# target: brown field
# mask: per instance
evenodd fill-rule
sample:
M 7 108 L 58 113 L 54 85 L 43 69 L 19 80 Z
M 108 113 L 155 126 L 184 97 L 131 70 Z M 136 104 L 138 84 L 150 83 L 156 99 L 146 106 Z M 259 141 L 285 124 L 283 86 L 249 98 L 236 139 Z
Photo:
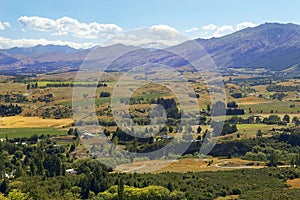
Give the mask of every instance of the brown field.
M 0 118 L 0 128 L 34 128 L 49 127 L 58 128 L 67 127 L 72 125 L 73 121 L 72 119 L 44 119 L 37 117 L 29 117 L 17 116 L 13 116 L 11 117 L 4 117 Z
M 244 160 L 237 158 L 228 159 L 210 158 L 206 159 L 192 158 L 184 158 L 186 159 L 174 160 L 154 160 L 138 162 L 135 162 L 127 164 L 123 164 L 116 167 L 115 171 L 125 173 L 140 173 L 149 172 L 153 173 L 172 172 L 182 173 L 191 172 L 211 171 L 228 170 L 233 170 L 247 168 L 261 168 L 265 167 L 265 164 L 261 162 L 257 162 Z
M 46 74 L 40 75 L 36 78 L 39 80 L 48 80 L 52 79 L 69 80 L 75 80 L 76 77 L 79 72 L 64 72 L 66 73 L 50 74 Z M 108 73 L 104 72 L 103 74 L 102 72 L 102 80 L 116 80 L 118 79 L 116 74 L 120 75 L 119 74 L 121 73 Z M 96 77 L 94 72 L 90 74 L 84 72 L 87 76 L 92 77 Z M 99 74 L 99 72 L 95 72 L 98 74 Z
M 70 80 L 75 79 L 75 78 L 77 74 L 77 72 L 64 72 L 66 73 L 50 74 L 42 74 L 37 76 L 36 79 L 39 80 L 48 80 L 53 79 Z
M 290 187 L 290 189 L 299 189 L 300 187 L 300 178 L 296 178 L 298 179 L 288 180 L 287 179 L 287 183 Z
M 181 173 L 190 172 L 210 171 L 229 170 L 239 169 L 246 168 L 260 168 L 264 167 L 264 163 L 255 162 L 244 160 L 237 158 L 227 159 L 211 158 L 205 159 L 189 158 L 185 158 L 187 159 L 182 159 L 176 162 L 171 163 L 171 164 L 166 167 L 156 171 L 154 172 L 177 172 Z
M 225 87 L 227 88 L 225 89 L 239 89 L 241 88 L 237 85 L 231 83 L 227 83 Z
M 287 82 L 281 82 L 276 84 L 276 85 L 285 86 L 295 86 L 295 82 L 294 81 L 291 81 Z
M 239 100 L 236 100 L 239 106 L 240 105 L 253 105 L 263 103 L 270 102 L 265 100 L 266 99 L 259 98 L 255 96 L 248 96 L 248 97 L 237 99 Z
M 0 83 L 0 94 L 7 94 L 9 92 L 20 93 L 22 94 L 28 91 L 26 89 L 26 84 L 20 83 Z
M 0 75 L 0 78 L 1 82 L 6 80 L 7 79 L 12 78 L 12 76 L 2 75 Z
M 251 87 L 256 90 L 260 93 L 266 92 L 266 89 L 267 85 L 259 85 Z

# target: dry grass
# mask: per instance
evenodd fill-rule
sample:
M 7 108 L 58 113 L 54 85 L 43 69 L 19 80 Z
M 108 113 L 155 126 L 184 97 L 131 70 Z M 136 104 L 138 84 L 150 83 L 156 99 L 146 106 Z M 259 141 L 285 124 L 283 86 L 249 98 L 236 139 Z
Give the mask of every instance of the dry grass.
M 196 172 L 200 171 L 209 170 L 209 169 L 213 170 L 214 166 L 215 165 L 209 166 L 208 167 L 208 163 L 206 160 L 190 158 L 191 159 L 184 159 L 174 162 L 167 166 L 161 169 L 156 171 L 157 172 L 167 172 L 165 171 L 172 172 L 178 172 L 182 173 L 189 172 Z
M 5 94 L 12 92 L 13 93 L 18 93 L 22 94 L 27 92 L 26 85 L 27 84 L 19 83 L 13 83 L 10 82 L 6 83 L 0 83 L 0 94 L 4 95 Z
M 256 90 L 260 93 L 262 93 L 266 92 L 267 85 L 259 85 L 251 87 Z
M 238 99 L 237 101 L 238 105 L 252 105 L 264 103 L 269 102 L 269 101 L 264 100 L 266 99 L 259 98 L 255 96 L 249 96 L 247 97 Z
M 259 165 L 255 163 L 255 165 L 249 167 L 248 165 L 255 162 L 240 159 L 238 158 L 227 159 L 211 158 L 207 159 L 191 158 L 184 158 L 186 159 L 174 160 L 154 160 L 124 164 L 117 166 L 115 170 L 116 172 L 131 173 L 140 173 L 149 172 L 153 173 L 172 172 L 182 173 L 191 172 L 214 171 L 234 170 L 238 169 L 247 168 L 261 168 L 265 166 L 262 164 Z
M 300 187 L 300 178 L 296 178 L 298 179 L 288 180 L 287 179 L 287 183 L 290 187 L 290 189 L 299 189 Z
M 37 117 L 29 117 L 17 116 L 14 116 L 10 117 L 2 117 L 0 120 L 0 128 L 35 128 L 48 127 L 59 128 L 66 127 L 70 126 L 73 122 L 73 120 L 71 119 L 44 119 Z
M 165 172 L 176 172 L 180 173 L 193 172 L 210 171 L 231 170 L 240 169 L 244 167 L 247 166 L 249 164 L 254 162 L 250 161 L 244 160 L 238 158 L 226 159 L 213 158 L 205 159 L 189 158 L 185 158 L 187 159 L 182 159 L 176 162 L 173 162 L 169 165 L 159 170 L 155 171 L 156 173 Z M 254 166 L 251 168 L 260 168 L 263 166 Z
M 276 85 L 285 86 L 295 86 L 295 82 L 293 81 L 290 81 L 286 82 L 281 82 L 276 84 Z
M 39 80 L 51 80 L 56 79 L 65 80 L 75 80 L 76 77 L 78 73 L 82 73 L 80 72 L 64 72 L 66 73 L 52 74 L 48 75 L 48 74 L 39 75 L 37 78 Z M 118 78 L 117 74 L 119 75 L 119 73 L 110 73 L 103 72 L 102 74 L 101 72 L 102 78 L 100 79 L 104 80 L 108 80 L 112 81 L 113 80 L 117 80 Z M 90 74 L 86 72 L 82 72 L 85 74 L 89 77 L 93 77 L 98 78 L 100 74 L 99 72 L 91 72 Z

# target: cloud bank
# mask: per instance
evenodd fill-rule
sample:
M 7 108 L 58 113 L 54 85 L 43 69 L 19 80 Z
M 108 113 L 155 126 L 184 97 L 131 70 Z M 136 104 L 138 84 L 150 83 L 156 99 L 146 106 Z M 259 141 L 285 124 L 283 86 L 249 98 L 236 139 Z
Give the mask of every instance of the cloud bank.
M 80 38 L 89 39 L 104 38 L 108 38 L 117 33 L 122 31 L 122 28 L 114 24 L 101 24 L 96 22 L 88 23 L 82 23 L 75 19 L 68 17 L 63 17 L 55 20 L 43 17 L 35 16 L 22 16 L 18 18 L 18 22 L 23 25 L 24 30 L 29 29 L 46 32 L 52 32 L 52 36 L 70 35 L 69 34 L 75 37 Z
M 214 30 L 218 27 L 217 26 L 213 24 L 208 24 L 210 25 L 203 26 L 202 29 L 207 31 Z
M 243 22 L 234 26 L 232 25 L 224 25 L 218 26 L 214 24 L 209 24 L 200 28 L 195 27 L 187 30 L 185 32 L 189 33 L 194 32 L 201 32 L 201 36 L 199 37 L 208 38 L 217 37 L 221 37 L 228 34 L 250 27 L 254 27 L 257 26 L 257 25 L 251 22 Z
M 148 28 L 137 29 L 130 31 L 121 33 L 116 35 L 110 39 L 106 41 L 105 41 L 100 45 L 105 46 L 121 43 L 127 45 L 142 46 L 144 47 L 149 45 L 150 44 L 156 46 L 156 47 L 161 46 L 161 47 L 172 46 L 183 42 L 189 39 L 180 34 L 176 29 L 167 25 L 160 24 L 158 25 L 154 25 Z

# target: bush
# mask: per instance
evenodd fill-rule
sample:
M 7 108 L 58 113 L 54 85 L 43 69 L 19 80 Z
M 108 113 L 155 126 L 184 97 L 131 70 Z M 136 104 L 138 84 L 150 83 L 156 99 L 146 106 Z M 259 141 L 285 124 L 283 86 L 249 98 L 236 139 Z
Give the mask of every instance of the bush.
M 240 93 L 234 93 L 230 95 L 234 98 L 242 98 L 244 96 Z
M 108 97 L 110 97 L 110 93 L 108 92 L 101 92 L 100 95 L 101 98 Z

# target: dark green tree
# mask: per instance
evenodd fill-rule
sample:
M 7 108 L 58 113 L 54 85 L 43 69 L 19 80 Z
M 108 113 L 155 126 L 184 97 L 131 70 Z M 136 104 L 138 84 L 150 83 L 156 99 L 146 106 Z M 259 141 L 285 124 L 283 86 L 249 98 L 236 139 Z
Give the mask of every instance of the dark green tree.
M 290 123 L 290 116 L 288 115 L 284 115 L 283 120 L 283 122 Z
M 202 130 L 203 129 L 199 126 L 198 125 L 197 132 L 199 134 L 200 134 Z
M 260 128 L 257 132 L 256 136 L 258 137 L 262 137 L 262 132 Z
M 122 179 L 121 177 L 118 181 L 118 200 L 124 200 L 124 184 Z
M 278 163 L 278 157 L 275 151 L 272 151 L 269 157 L 269 161 L 268 165 L 271 167 L 277 167 Z

